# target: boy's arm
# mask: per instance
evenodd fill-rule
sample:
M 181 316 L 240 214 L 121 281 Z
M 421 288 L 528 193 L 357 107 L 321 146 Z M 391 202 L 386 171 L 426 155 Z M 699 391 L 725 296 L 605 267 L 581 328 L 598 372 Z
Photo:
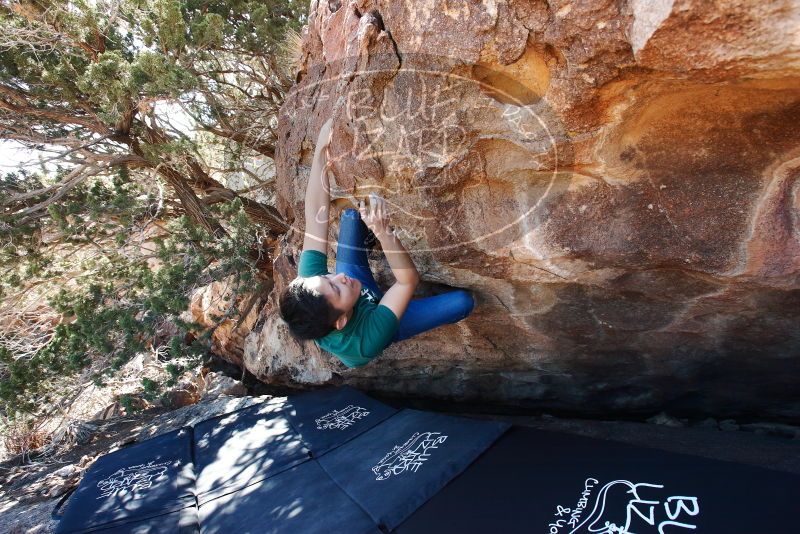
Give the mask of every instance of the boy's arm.
M 383 199 L 374 195 L 370 198 L 370 212 L 367 213 L 362 200 L 360 207 L 362 218 L 379 240 L 396 280 L 395 284 L 385 293 L 379 304 L 388 307 L 399 320 L 403 316 L 419 282 L 419 275 L 413 261 L 397 236 L 390 230 L 388 216 Z
M 327 147 L 330 142 L 332 119 L 329 119 L 322 127 L 319 133 L 312 162 L 312 166 L 305 196 L 305 219 L 306 223 L 303 246 L 303 250 L 317 250 L 327 255 L 330 196 L 328 173 L 329 164 Z
M 392 233 L 387 233 L 381 236 L 377 236 L 395 277 L 397 281 L 386 291 L 379 304 L 387 307 L 394 313 L 398 320 L 403 316 L 419 282 L 419 275 L 408 253 L 398 238 Z

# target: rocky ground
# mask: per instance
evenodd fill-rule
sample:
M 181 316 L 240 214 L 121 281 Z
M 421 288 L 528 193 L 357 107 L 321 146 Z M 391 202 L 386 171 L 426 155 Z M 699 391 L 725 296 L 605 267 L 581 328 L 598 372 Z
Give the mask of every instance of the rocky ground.
M 53 533 L 56 524 L 49 515 L 60 498 L 80 481 L 83 472 L 98 457 L 135 441 L 145 439 L 217 415 L 262 402 L 282 402 L 284 398 L 267 395 L 239 397 L 213 394 L 207 395 L 195 404 L 175 410 L 155 408 L 134 415 L 98 422 L 85 440 L 60 455 L 21 465 L 18 457 L 0 464 L 0 532 L 17 533 Z M 800 474 L 800 428 L 784 425 L 761 423 L 738 424 L 734 421 L 717 421 L 709 419 L 696 422 L 681 420 L 662 414 L 646 422 L 589 420 L 555 417 L 547 414 L 525 415 L 507 415 L 475 412 L 475 407 L 455 404 L 443 405 L 423 400 L 382 399 L 396 406 L 438 410 L 457 415 L 505 420 L 516 424 L 651 447 Z

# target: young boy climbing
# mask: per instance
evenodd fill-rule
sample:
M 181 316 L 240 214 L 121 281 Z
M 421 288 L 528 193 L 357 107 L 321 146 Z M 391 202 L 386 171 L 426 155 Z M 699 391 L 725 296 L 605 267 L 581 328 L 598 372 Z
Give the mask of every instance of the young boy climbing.
M 444 324 L 456 322 L 468 317 L 475 303 L 470 293 L 461 290 L 419 299 L 412 298 L 419 281 L 419 275 L 408 253 L 390 227 L 389 217 L 384 200 L 376 195 L 371 195 L 368 208 L 361 200 L 358 211 L 350 207 L 342 212 L 334 275 L 327 271 L 327 242 L 330 204 L 328 173 L 329 166 L 328 151 L 331 135 L 332 120 L 328 120 L 319 132 L 305 197 L 305 237 L 298 267 L 298 275 L 281 294 L 279 301 L 281 315 L 295 338 L 303 340 L 313 339 L 319 347 L 335 355 L 348 367 L 363 366 L 380 354 L 388 345 L 411 337 Z M 370 270 L 367 255 L 368 247 L 368 227 L 380 243 L 396 281 L 384 294 L 377 285 Z

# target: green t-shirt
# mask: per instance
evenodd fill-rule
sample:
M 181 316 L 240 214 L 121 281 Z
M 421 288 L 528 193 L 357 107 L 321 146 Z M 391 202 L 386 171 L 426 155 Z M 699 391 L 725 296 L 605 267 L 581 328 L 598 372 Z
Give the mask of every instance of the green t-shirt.
M 399 322 L 396 316 L 388 307 L 378 304 L 379 298 L 372 290 L 362 285 L 361 293 L 354 307 L 353 315 L 342 330 L 335 330 L 314 342 L 321 348 L 336 355 L 347 367 L 355 367 L 364 365 L 379 355 L 392 339 L 397 329 Z M 305 250 L 301 252 L 297 276 L 308 277 L 328 274 L 326 254 L 315 250 Z

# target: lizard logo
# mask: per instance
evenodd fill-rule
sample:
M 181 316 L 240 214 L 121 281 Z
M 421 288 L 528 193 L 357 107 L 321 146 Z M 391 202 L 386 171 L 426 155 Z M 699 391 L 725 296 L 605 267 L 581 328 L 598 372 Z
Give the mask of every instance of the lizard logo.
M 150 488 L 154 481 L 166 473 L 170 462 L 164 462 L 158 463 L 150 462 L 146 464 L 140 464 L 117 470 L 107 478 L 98 482 L 97 485 L 101 492 L 98 498 L 103 498 L 119 492 L 129 491 L 132 492 Z
M 376 476 L 376 480 L 385 480 L 392 476 L 396 476 L 408 471 L 416 472 L 423 463 L 429 459 L 431 449 L 435 449 L 449 437 L 437 432 L 415 432 L 404 444 L 395 446 L 372 470 Z
M 340 429 L 345 429 L 353 425 L 357 420 L 367 416 L 370 412 L 364 408 L 352 405 L 348 405 L 347 407 L 341 410 L 335 410 L 315 420 L 318 430 Z

